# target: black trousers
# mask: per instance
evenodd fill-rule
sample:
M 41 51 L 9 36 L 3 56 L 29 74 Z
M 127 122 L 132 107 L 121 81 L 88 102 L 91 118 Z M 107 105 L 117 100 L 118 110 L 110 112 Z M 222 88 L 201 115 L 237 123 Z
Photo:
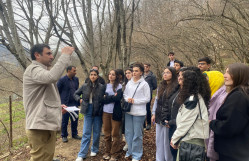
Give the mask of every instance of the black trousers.
M 170 150 L 173 157 L 173 161 L 176 161 L 177 155 L 177 151 L 179 150 L 175 149 L 173 149 L 170 145 Z M 169 141 L 171 141 L 171 139 L 176 129 L 176 126 L 172 127 L 170 127 L 169 130 Z
M 151 99 L 150 102 L 149 101 L 146 105 L 147 117 L 146 118 L 147 122 L 147 126 L 148 124 L 151 125 L 151 108 L 150 110 L 151 104 Z
M 61 135 L 62 137 L 66 137 L 68 136 L 67 125 L 68 127 L 69 117 L 71 121 L 71 127 L 72 137 L 78 135 L 77 127 L 78 125 L 78 118 L 75 119 L 75 121 L 73 121 L 72 117 L 68 112 L 64 114 L 63 113 L 62 120 Z M 76 112 L 79 116 L 79 111 L 75 111 L 75 114 Z

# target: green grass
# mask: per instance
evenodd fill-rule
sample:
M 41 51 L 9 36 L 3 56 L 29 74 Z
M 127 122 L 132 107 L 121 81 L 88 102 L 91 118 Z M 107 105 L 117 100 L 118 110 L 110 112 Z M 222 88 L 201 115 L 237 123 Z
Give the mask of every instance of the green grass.
M 28 139 L 26 135 L 24 136 L 23 136 L 17 139 L 13 140 L 13 147 L 15 150 L 19 150 L 18 149 L 23 147 L 28 141 Z
M 12 123 L 13 133 L 13 149 L 17 150 L 18 149 L 24 146 L 27 142 L 27 138 L 25 132 L 24 122 L 25 118 L 25 112 L 24 110 L 22 101 L 13 101 L 12 104 L 12 119 L 13 125 Z M 9 103 L 3 103 L 1 104 L 0 105 L 0 119 L 2 120 L 8 131 L 9 133 L 10 118 L 9 107 Z M 7 137 L 7 132 L 3 125 L 0 125 L 0 137 Z M 2 146 L 9 146 L 9 143 L 7 142 Z
M 22 101 L 17 101 L 12 103 L 12 115 L 13 129 L 19 128 L 23 127 L 23 122 L 25 118 L 25 113 L 23 107 Z M 7 103 L 4 103 L 0 104 L 0 118 L 3 122 L 7 129 L 9 130 L 10 118 L 9 108 L 9 104 Z M 6 129 L 3 128 L 3 125 L 0 125 L 0 138 L 2 134 L 3 135 L 6 135 Z
M 84 117 L 84 115 L 80 113 L 79 114 L 79 120 L 83 119 Z
M 13 149 L 17 150 L 18 149 L 24 146 L 28 141 L 25 131 L 24 123 L 25 117 L 25 112 L 24 110 L 22 101 L 15 101 L 17 102 L 12 102 L 12 112 L 13 130 L 13 135 L 17 135 L 17 137 L 13 139 Z M 9 109 L 9 103 L 4 103 L 0 104 L 0 118 L 3 122 L 7 128 L 8 131 L 9 129 L 10 120 Z M 5 130 L 3 127 L 4 126 L 0 124 L 0 137 L 6 136 L 7 134 L 6 128 Z M 15 129 L 22 130 L 23 133 L 21 134 L 17 134 L 15 131 Z M 84 117 L 84 115 L 80 114 L 79 115 L 79 120 L 82 120 Z M 7 142 L 5 146 L 9 146 Z M 58 136 L 60 137 L 59 134 Z
M 13 102 L 12 105 L 12 116 L 13 120 L 12 118 L 13 123 L 17 122 L 23 119 L 25 119 L 25 114 L 23 106 L 22 101 L 18 101 L 20 102 Z M 9 104 L 7 103 L 2 103 L 4 104 L 0 104 L 0 117 L 3 122 L 9 122 L 10 118 L 9 111 Z

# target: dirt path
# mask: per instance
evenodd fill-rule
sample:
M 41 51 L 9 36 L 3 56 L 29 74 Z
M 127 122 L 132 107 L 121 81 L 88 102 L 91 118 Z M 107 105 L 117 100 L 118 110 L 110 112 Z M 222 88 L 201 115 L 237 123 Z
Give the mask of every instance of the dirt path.
M 76 140 L 69 137 L 68 139 L 69 139 L 68 143 L 63 143 L 60 137 L 56 142 L 55 157 L 61 161 L 75 161 L 75 160 L 80 149 L 80 140 Z M 156 148 L 155 143 L 155 127 L 152 127 L 152 129 L 148 131 L 144 130 L 144 140 L 143 147 L 144 151 L 142 159 L 142 161 L 154 161 L 155 159 L 155 152 Z M 30 149 L 24 148 L 23 149 L 17 152 L 13 158 L 13 160 L 18 161 L 24 161 L 30 159 L 29 150 Z M 86 161 L 101 161 L 104 154 L 104 144 L 103 135 L 100 140 L 100 147 L 99 152 L 96 157 L 91 157 L 90 158 L 89 153 Z M 80 120 L 79 123 L 78 127 L 79 135 L 82 136 L 83 120 Z M 124 159 L 125 153 L 124 151 L 120 151 L 120 153 L 118 161 L 122 161 L 126 159 Z M 125 143 L 123 141 L 120 146 L 123 147 Z

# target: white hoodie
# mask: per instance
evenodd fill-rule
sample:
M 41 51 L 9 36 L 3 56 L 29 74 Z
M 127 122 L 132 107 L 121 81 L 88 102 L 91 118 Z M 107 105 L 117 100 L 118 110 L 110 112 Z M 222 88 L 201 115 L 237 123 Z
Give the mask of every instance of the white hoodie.
M 145 116 L 146 114 L 146 105 L 150 100 L 151 95 L 150 92 L 150 88 L 148 84 L 144 79 L 142 76 L 137 82 L 134 82 L 133 78 L 128 82 L 125 88 L 123 96 L 124 96 L 125 101 L 128 101 L 128 98 L 132 98 L 132 97 L 134 93 L 136 88 L 137 88 L 137 90 L 133 98 L 134 98 L 134 103 L 131 107 L 131 111 L 126 113 L 136 116 Z M 137 87 L 139 83 L 140 82 L 141 82 L 138 88 Z

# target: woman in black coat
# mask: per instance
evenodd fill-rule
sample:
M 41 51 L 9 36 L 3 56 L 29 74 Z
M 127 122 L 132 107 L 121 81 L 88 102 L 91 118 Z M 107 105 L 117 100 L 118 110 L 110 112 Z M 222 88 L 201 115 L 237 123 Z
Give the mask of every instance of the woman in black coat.
M 214 138 L 214 145 L 215 151 L 219 152 L 219 161 L 249 161 L 249 100 L 249 67 L 243 64 L 239 63 L 234 63 L 236 64 L 229 65 L 224 75 L 225 83 L 228 92 L 229 92 L 224 102 L 220 108 L 217 112 L 216 116 L 216 120 L 212 120 L 210 123 L 210 127 L 213 131 L 215 135 Z
M 156 124 L 156 160 L 161 161 L 165 161 L 172 160 L 172 156 L 170 151 L 169 138 L 169 133 L 168 124 L 167 124 L 170 119 L 171 113 L 171 108 L 169 104 L 169 100 L 176 94 L 179 88 L 178 82 L 177 81 L 177 77 L 175 68 L 171 67 L 167 67 L 164 69 L 163 76 L 163 80 L 160 84 L 158 89 L 157 96 L 155 100 L 152 112 L 153 116 L 152 115 L 151 121 Z
M 91 136 L 93 136 L 92 143 L 91 152 L 90 156 L 96 156 L 99 150 L 99 144 L 102 121 L 101 121 L 103 109 L 103 99 L 105 92 L 105 86 L 99 83 L 98 81 L 99 73 L 97 70 L 91 69 L 89 79 L 91 80 L 86 83 L 83 84 L 74 94 L 74 96 L 75 100 L 81 103 L 81 109 L 80 111 L 84 116 L 83 134 L 81 142 L 81 147 L 79 152 L 76 161 L 82 161 L 85 157 L 86 159 L 89 148 L 91 140 Z

